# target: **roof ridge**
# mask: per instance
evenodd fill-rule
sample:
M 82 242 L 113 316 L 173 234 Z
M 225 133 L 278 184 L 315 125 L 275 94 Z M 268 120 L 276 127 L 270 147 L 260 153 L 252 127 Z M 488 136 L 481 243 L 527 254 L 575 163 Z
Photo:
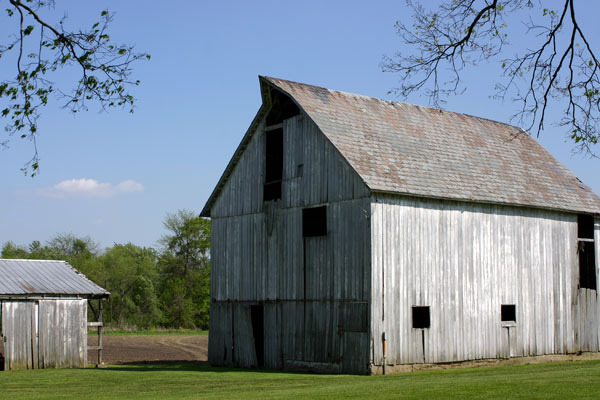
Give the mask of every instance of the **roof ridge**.
M 391 104 L 405 105 L 411 107 L 421 108 L 430 111 L 444 112 L 456 115 L 479 119 L 481 120 L 503 125 L 519 130 L 531 137 L 531 135 L 526 131 L 518 126 L 484 117 L 441 108 L 410 103 L 403 101 L 388 100 L 378 97 L 371 96 L 345 91 L 338 90 L 316 85 L 274 77 L 266 76 L 258 76 L 270 80 L 276 80 L 296 85 L 315 88 L 329 91 L 339 93 L 348 97 L 348 95 L 362 98 L 370 100 L 376 100 L 384 103 Z

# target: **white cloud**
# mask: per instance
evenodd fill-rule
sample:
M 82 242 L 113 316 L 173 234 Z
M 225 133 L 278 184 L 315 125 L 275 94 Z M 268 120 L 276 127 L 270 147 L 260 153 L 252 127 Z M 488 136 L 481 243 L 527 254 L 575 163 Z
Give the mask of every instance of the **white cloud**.
M 76 196 L 94 197 L 105 198 L 114 196 L 125 193 L 131 193 L 143 191 L 143 186 L 139 183 L 132 180 L 126 180 L 115 185 L 108 183 L 101 183 L 94 179 L 82 178 L 61 181 L 50 188 L 41 189 L 38 193 L 44 197 L 62 198 Z
M 120 192 L 131 193 L 141 191 L 143 190 L 143 186 L 139 183 L 138 183 L 133 180 L 127 180 L 120 183 L 116 186 L 116 190 Z

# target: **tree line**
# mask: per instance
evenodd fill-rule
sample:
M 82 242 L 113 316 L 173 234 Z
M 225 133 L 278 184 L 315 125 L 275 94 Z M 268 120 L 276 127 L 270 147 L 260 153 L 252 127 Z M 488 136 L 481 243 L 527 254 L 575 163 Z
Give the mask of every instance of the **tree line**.
M 210 221 L 188 210 L 180 210 L 165 217 L 164 225 L 168 232 L 159 241 L 160 249 L 141 247 L 131 243 L 117 244 L 103 250 L 89 236 L 79 237 L 72 234 L 57 234 L 43 245 L 36 239 L 26 246 L 19 246 L 9 241 L 2 246 L 1 258 L 15 259 L 49 259 L 66 261 L 93 281 L 109 291 L 111 295 L 105 306 L 104 321 L 107 326 L 132 329 L 147 329 L 156 327 L 208 329 L 210 293 Z

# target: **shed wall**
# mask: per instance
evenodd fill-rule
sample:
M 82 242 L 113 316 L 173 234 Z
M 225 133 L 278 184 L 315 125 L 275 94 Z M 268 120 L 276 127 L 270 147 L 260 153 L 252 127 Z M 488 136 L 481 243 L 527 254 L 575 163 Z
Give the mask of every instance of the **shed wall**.
M 300 115 L 283 121 L 284 161 L 281 200 L 262 202 L 264 175 L 264 124 L 255 134 L 211 210 L 212 226 L 211 271 L 211 337 L 209 343 L 209 361 L 216 365 L 256 366 L 258 362 L 251 310 L 252 305 L 261 305 L 264 310 L 264 366 L 270 368 L 303 368 L 333 371 L 366 372 L 368 363 L 368 318 L 370 245 L 369 226 L 370 202 L 368 190 L 347 163 L 307 117 Z M 324 204 L 327 208 L 327 236 L 302 238 L 302 208 Z
M 87 299 L 56 299 L 54 300 L 2 300 L 2 327 L 5 340 L 5 364 L 7 369 L 25 369 L 75 367 L 85 367 L 87 362 Z
M 386 364 L 431 363 L 517 356 L 527 356 L 578 351 L 578 304 L 584 300 L 578 295 L 577 233 L 576 215 L 533 209 L 387 196 L 376 196 L 371 206 L 372 280 L 371 303 L 372 361 L 376 366 L 383 363 L 382 334 L 387 333 Z M 412 329 L 412 306 L 430 306 L 431 327 L 427 329 Z M 516 305 L 516 325 L 503 328 L 500 312 L 502 304 Z M 588 335 L 598 336 L 598 318 L 585 321 L 590 328 Z M 598 252 L 599 228 L 596 223 L 596 252 Z M 598 340 L 589 350 L 598 351 Z M 592 294 L 597 307 L 596 290 Z

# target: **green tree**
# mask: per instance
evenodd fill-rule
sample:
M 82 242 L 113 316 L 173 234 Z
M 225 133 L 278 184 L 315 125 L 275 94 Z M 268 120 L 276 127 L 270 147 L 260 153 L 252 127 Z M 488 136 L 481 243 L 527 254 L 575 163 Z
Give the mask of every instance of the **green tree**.
M 158 306 L 158 300 L 155 288 L 159 277 L 156 262 L 157 256 L 154 249 L 140 247 L 130 243 L 126 244 L 116 244 L 90 264 L 86 273 L 90 278 L 111 293 L 107 309 L 107 323 L 122 327 L 135 327 L 145 329 L 154 326 L 160 321 L 161 315 Z
M 99 21 L 87 29 L 70 31 L 65 29 L 65 18 L 59 21 L 50 21 L 44 14 L 55 6 L 54 0 L 6 0 L 5 17 L 0 23 L 6 26 L 17 26 L 16 32 L 0 45 L 0 59 L 14 61 L 16 66 L 14 77 L 0 79 L 0 100 L 4 101 L 0 111 L 0 116 L 8 120 L 5 129 L 9 136 L 19 133 L 21 138 L 28 138 L 33 142 L 34 156 L 23 166 L 23 172 L 35 175 L 40 167 L 36 143 L 39 113 L 55 94 L 60 98 L 63 106 L 73 112 L 87 110 L 89 102 L 97 102 L 103 111 L 113 107 L 126 107 L 132 112 L 135 99 L 129 92 L 129 88 L 140 83 L 131 77 L 132 64 L 139 59 L 150 59 L 149 55 L 135 52 L 133 46 L 113 42 L 108 34 L 113 15 L 106 10 L 100 12 Z M 56 83 L 55 78 L 60 70 L 66 70 L 75 81 L 65 86 Z M 8 138 L 0 142 L 6 146 Z
M 16 245 L 13 242 L 9 241 L 4 244 L 2 249 L 1 258 L 8 259 L 29 259 L 29 252 L 25 249 Z
M 498 61 L 502 72 L 494 94 L 500 99 L 512 98 L 520 104 L 514 118 L 528 131 L 541 132 L 549 116 L 548 107 L 551 102 L 564 109 L 556 121 L 564 128 L 579 150 L 591 154 L 599 139 L 600 109 L 600 62 L 591 43 L 578 22 L 574 0 L 560 0 L 556 10 L 548 8 L 545 2 L 528 0 L 444 0 L 432 10 L 425 8 L 420 0 L 406 0 L 413 13 L 410 26 L 400 22 L 396 23 L 397 32 L 407 46 L 407 50 L 382 60 L 383 71 L 399 73 L 400 85 L 392 91 L 404 97 L 414 92 L 423 92 L 428 95 L 434 105 L 440 105 L 445 97 L 462 93 L 466 89 L 461 79 L 468 70 L 483 62 Z M 523 22 L 524 32 L 509 31 L 508 25 L 520 18 Z M 508 37 L 512 34 L 518 35 L 522 47 L 512 48 Z M 579 2 L 579 7 L 585 7 L 586 2 Z
M 62 233 L 54 236 L 43 247 L 37 239 L 33 241 L 26 247 L 20 247 L 9 241 L 4 246 L 2 252 L 2 258 L 9 258 L 38 259 L 59 260 L 63 260 L 68 262 L 77 269 L 82 269 L 86 261 L 98 256 L 98 246 L 89 236 L 83 237 L 78 237 L 69 233 Z
M 158 262 L 161 278 L 160 295 L 161 307 L 164 315 L 163 324 L 170 327 L 201 328 L 208 328 L 210 289 L 210 221 L 188 210 L 180 210 L 174 214 L 167 214 L 163 225 L 170 232 L 161 238 L 160 242 L 164 247 Z

